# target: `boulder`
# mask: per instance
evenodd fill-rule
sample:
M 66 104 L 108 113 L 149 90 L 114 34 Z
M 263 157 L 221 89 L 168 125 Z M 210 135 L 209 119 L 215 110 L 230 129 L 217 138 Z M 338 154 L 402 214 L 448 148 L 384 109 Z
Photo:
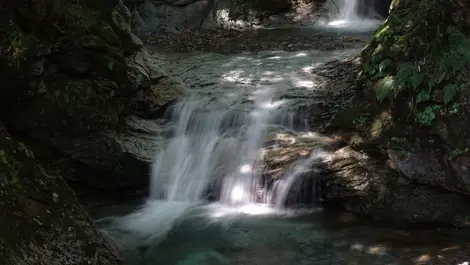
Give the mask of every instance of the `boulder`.
M 429 223 L 438 223 L 454 225 L 460 227 L 470 227 L 470 203 L 469 196 L 463 193 L 456 192 L 455 186 L 451 189 L 444 189 L 443 179 L 420 179 L 423 171 L 432 172 L 440 165 L 431 159 L 430 164 L 420 164 L 410 155 L 405 156 L 409 163 L 414 163 L 412 167 L 407 167 L 403 160 L 397 161 L 394 153 L 390 152 L 391 158 L 382 161 L 380 156 L 372 156 L 367 152 L 358 151 L 340 140 L 320 135 L 300 135 L 292 133 L 286 133 L 267 136 L 265 143 L 266 147 L 262 151 L 263 155 L 257 168 L 261 168 L 261 175 L 267 185 L 264 190 L 272 189 L 275 182 L 288 176 L 294 166 L 302 161 L 307 161 L 301 165 L 308 167 L 306 171 L 300 175 L 297 181 L 301 181 L 304 187 L 292 185 L 287 200 L 298 201 L 305 198 L 316 199 L 301 193 L 306 191 L 312 193 L 311 184 L 317 178 L 317 185 L 322 187 L 320 196 L 331 205 L 340 205 L 349 211 L 378 220 L 394 222 L 398 224 Z M 399 167 L 409 176 L 398 171 Z
M 384 166 L 383 161 L 375 159 L 350 147 L 344 147 L 334 152 L 323 162 L 325 167 L 329 172 L 325 185 L 325 193 L 326 199 L 332 202 L 338 202 L 350 211 L 368 216 L 378 220 L 392 221 L 400 224 L 425 223 L 437 223 L 454 225 L 460 227 L 470 227 L 470 201 L 468 196 L 437 187 L 419 184 Z

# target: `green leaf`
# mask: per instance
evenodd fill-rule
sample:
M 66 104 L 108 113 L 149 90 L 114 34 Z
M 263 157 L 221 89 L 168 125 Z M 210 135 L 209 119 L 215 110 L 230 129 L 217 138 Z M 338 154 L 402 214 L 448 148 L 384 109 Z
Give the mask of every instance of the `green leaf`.
M 387 97 L 391 95 L 395 88 L 395 78 L 391 76 L 388 76 L 378 81 L 377 86 L 375 91 L 376 93 L 376 97 L 379 102 L 381 102 Z
M 0 183 L 8 183 L 8 176 L 6 172 L 1 172 L 0 170 Z
M 114 66 L 114 61 L 110 61 L 108 64 L 108 68 L 111 72 L 113 70 Z
M 383 70 L 384 70 L 389 66 L 390 66 L 392 62 L 390 59 L 386 59 L 380 63 L 379 68 L 379 72 L 383 72 Z
M 430 99 L 430 95 L 423 90 L 421 90 L 418 94 L 416 98 L 416 103 L 419 103 L 427 101 Z
M 409 80 L 413 88 L 414 89 L 416 90 L 420 85 L 422 81 L 423 77 L 423 75 L 421 73 L 417 72 L 415 74 L 410 76 L 410 80 Z
M 444 87 L 444 103 L 447 104 L 455 97 L 459 89 L 457 85 L 453 84 L 449 84 Z

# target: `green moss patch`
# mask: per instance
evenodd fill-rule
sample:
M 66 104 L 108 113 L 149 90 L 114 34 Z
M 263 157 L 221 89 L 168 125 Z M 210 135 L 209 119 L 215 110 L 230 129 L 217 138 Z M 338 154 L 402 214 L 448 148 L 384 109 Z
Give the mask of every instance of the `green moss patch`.
M 452 6 L 441 1 L 428 0 L 426 1 L 394 1 L 393 11 L 387 20 L 376 32 L 370 44 L 363 52 L 363 68 L 359 79 L 361 85 L 374 91 L 379 102 L 389 99 L 393 104 L 398 99 L 406 99 L 409 110 L 413 113 L 414 122 L 426 126 L 431 125 L 440 111 L 452 111 L 452 103 L 460 101 L 458 95 L 464 90 L 469 89 L 468 67 L 470 62 L 470 35 L 467 29 L 454 24 L 456 13 Z

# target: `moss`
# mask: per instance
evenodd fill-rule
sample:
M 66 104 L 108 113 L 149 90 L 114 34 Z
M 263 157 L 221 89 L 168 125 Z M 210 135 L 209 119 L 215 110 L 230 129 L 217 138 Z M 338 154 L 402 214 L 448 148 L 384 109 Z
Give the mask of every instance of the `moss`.
M 7 154 L 4 150 L 0 150 L 0 183 L 15 183 L 18 181 L 18 177 L 20 165 L 13 157 Z
M 359 77 L 360 85 L 366 89 L 372 89 L 375 93 L 377 100 L 381 102 L 388 99 L 394 104 L 398 100 L 410 100 L 412 104 L 406 106 L 415 117 L 414 121 L 420 125 L 431 126 L 437 108 L 428 105 L 428 102 L 437 101 L 433 98 L 434 92 L 442 92 L 443 96 L 439 104 L 443 107 L 458 100 L 457 96 L 460 90 L 460 85 L 468 82 L 466 67 L 470 65 L 470 35 L 467 29 L 456 24 L 454 18 L 458 15 L 451 4 L 446 4 L 441 1 L 426 0 L 428 1 L 394 1 L 392 13 L 387 20 L 375 33 L 371 42 L 362 53 L 363 67 Z
M 26 147 L 23 143 L 15 140 L 9 137 L 0 138 L 0 183 L 14 184 L 18 183 L 21 177 L 29 174 L 31 168 L 31 162 L 34 158 L 33 152 Z
M 11 14 L 7 14 L 1 11 L 0 16 L 4 16 L 4 18 L 0 20 L 0 56 L 7 59 L 9 64 L 18 70 L 20 62 L 25 60 L 28 55 L 28 53 L 31 49 L 32 43 L 33 41 L 30 36 L 23 33 L 16 23 L 15 23 Z
M 362 129 L 373 121 L 376 116 L 380 113 L 380 109 L 372 104 L 366 103 L 361 104 L 357 104 L 351 107 L 341 111 L 335 115 L 331 123 L 331 127 L 340 128 L 344 130 L 349 130 Z

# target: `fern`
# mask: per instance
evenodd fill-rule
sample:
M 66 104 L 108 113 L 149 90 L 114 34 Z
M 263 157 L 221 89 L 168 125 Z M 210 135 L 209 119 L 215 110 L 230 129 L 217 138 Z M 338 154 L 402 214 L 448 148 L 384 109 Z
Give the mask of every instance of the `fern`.
M 399 65 L 399 69 L 397 73 L 396 78 L 397 83 L 401 86 L 410 86 L 414 89 L 416 90 L 422 82 L 423 76 L 415 66 L 409 63 L 403 63 Z
M 400 1 L 385 23 L 377 30 L 371 43 L 363 52 L 364 64 L 360 79 L 366 85 L 375 84 L 376 99 L 381 102 L 387 97 L 392 100 L 397 97 L 400 92 L 407 91 L 417 105 L 413 105 L 413 111 L 416 119 L 420 124 L 429 125 L 435 118 L 435 112 L 439 109 L 429 106 L 432 94 L 437 90 L 443 93 L 443 104 L 455 103 L 460 90 L 460 84 L 468 81 L 468 67 L 470 67 L 470 35 L 454 25 L 452 18 L 453 10 L 443 5 L 441 1 Z
M 459 89 L 459 88 L 457 85 L 453 84 L 449 84 L 444 87 L 444 103 L 447 104 L 452 101 L 455 96 L 456 96 Z

